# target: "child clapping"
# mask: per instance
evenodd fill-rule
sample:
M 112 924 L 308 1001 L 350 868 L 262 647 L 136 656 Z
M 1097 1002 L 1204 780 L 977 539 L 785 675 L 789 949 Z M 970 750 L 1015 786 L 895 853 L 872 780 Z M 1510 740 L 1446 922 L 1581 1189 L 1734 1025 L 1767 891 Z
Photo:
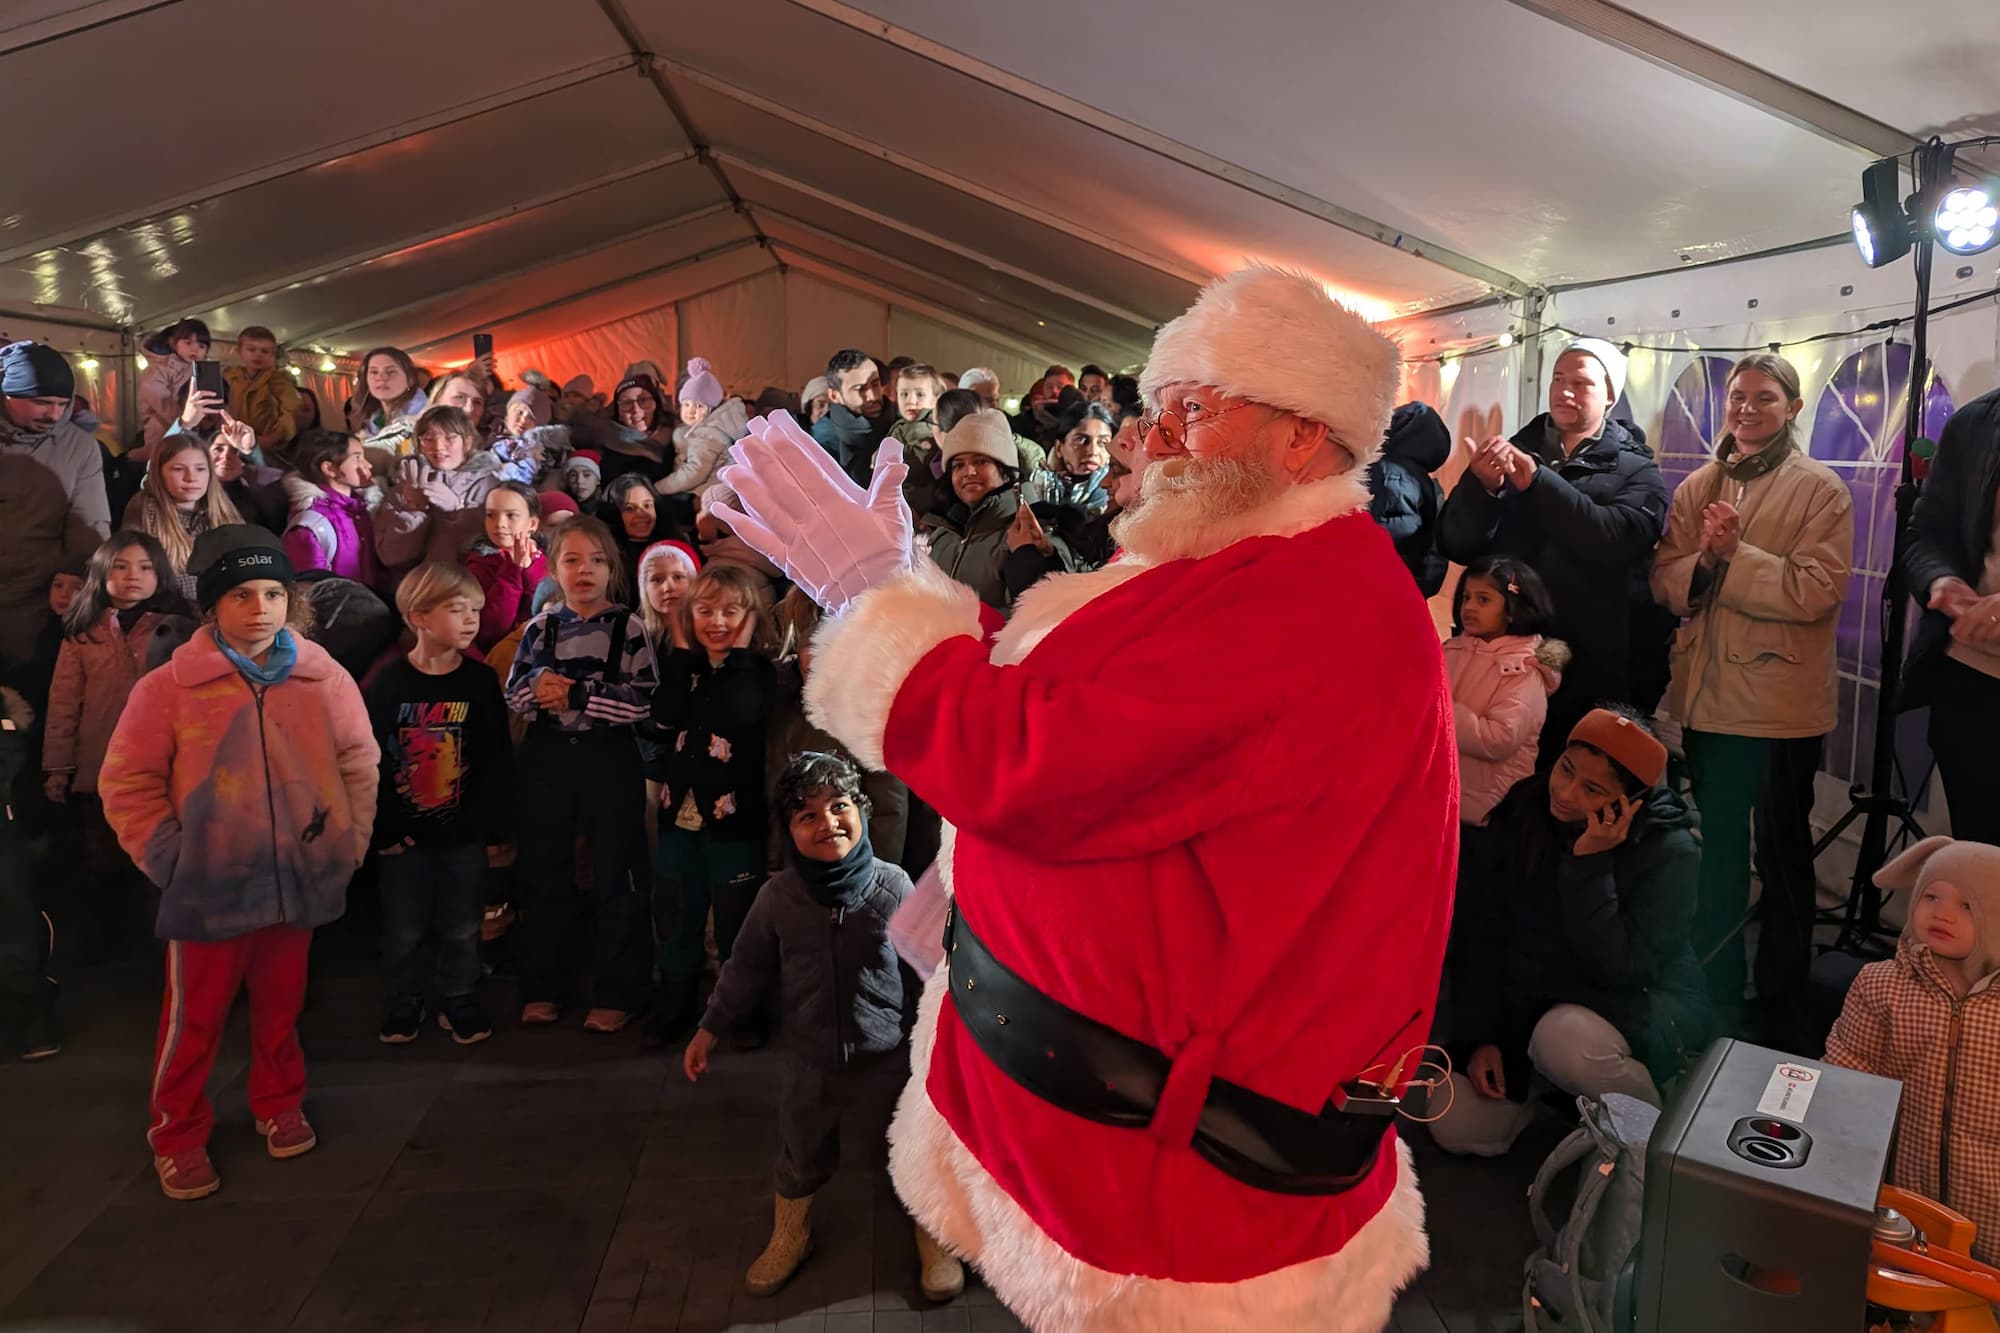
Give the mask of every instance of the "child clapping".
M 868 805 L 856 767 L 838 756 L 808 751 L 791 759 L 777 785 L 777 817 L 788 834 L 787 867 L 762 886 L 683 1060 L 690 1081 L 705 1074 L 718 1034 L 728 1033 L 758 1011 L 773 986 L 779 991 L 784 1069 L 780 1105 L 780 1146 L 774 1170 L 775 1221 L 772 1239 L 745 1276 L 753 1295 L 772 1295 L 788 1281 L 810 1252 L 809 1215 L 813 1195 L 831 1179 L 839 1159 L 839 1118 L 845 1105 L 885 1105 L 908 1075 L 901 1049 L 906 1034 L 903 974 L 889 936 L 889 920 L 912 886 L 902 869 L 875 858 L 867 831 Z M 963 1268 L 918 1227 L 916 1234 L 925 1295 L 943 1301 L 963 1290 Z
M 1860 971 L 1827 1043 L 1827 1062 L 1902 1081 L 1905 1099 L 1890 1182 L 1938 1201 L 1976 1223 L 1973 1257 L 1987 1264 L 2000 1263 L 2000 1084 L 1991 1073 L 2000 1066 L 2000 876 L 2000 848 L 1935 836 L 1923 839 L 1884 866 L 1874 878 L 1880 888 L 1915 890 L 1895 958 L 1869 964 Z

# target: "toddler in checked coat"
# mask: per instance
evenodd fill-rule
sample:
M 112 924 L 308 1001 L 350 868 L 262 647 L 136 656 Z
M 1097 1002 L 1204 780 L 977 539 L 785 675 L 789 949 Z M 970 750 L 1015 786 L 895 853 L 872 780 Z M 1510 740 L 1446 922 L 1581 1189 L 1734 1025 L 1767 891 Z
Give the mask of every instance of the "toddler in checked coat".
M 1874 880 L 1882 888 L 1915 890 L 1895 958 L 1863 967 L 1828 1040 L 1827 1062 L 1901 1080 L 1904 1087 L 1903 1111 L 1891 1182 L 1943 1203 L 1973 1221 L 1978 1229 L 1972 1255 L 1985 1264 L 2000 1264 L 2000 848 L 1938 836 L 1923 839 L 1883 867 Z

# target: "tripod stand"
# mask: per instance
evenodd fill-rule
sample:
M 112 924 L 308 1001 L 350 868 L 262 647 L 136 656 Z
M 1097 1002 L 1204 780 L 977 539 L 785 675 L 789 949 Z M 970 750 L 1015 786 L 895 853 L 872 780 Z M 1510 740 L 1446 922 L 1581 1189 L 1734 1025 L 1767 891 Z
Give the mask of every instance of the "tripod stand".
M 1911 361 L 1899 484 L 1895 493 L 1895 551 L 1883 588 L 1884 614 L 1871 767 L 1866 781 L 1851 785 L 1849 809 L 1813 846 L 1815 862 L 1857 819 L 1864 822 L 1849 894 L 1841 912 L 1831 915 L 1842 925 L 1834 949 L 1850 951 L 1881 934 L 1882 895 L 1872 878 L 1887 859 L 1892 835 L 1913 840 L 1925 837 L 1908 800 L 1894 789 L 1896 727 L 1910 599 L 1900 557 L 1919 491 L 1913 464 L 1914 453 L 1923 442 L 1923 422 L 1931 369 L 1927 353 L 1933 241 L 1927 230 L 1913 240 L 1917 299 L 1912 324 Z M 1918 152 L 1916 194 L 1921 199 L 1943 164 L 1934 152 Z

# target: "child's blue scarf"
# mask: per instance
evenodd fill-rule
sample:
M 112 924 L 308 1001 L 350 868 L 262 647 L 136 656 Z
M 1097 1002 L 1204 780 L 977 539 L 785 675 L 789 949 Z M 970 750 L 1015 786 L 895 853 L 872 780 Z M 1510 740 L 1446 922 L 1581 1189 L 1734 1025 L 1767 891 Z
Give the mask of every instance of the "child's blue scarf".
M 253 686 L 267 687 L 282 683 L 289 677 L 297 661 L 296 643 L 289 628 L 280 628 L 262 666 L 235 650 L 218 630 L 213 631 L 215 640 L 222 653 Z

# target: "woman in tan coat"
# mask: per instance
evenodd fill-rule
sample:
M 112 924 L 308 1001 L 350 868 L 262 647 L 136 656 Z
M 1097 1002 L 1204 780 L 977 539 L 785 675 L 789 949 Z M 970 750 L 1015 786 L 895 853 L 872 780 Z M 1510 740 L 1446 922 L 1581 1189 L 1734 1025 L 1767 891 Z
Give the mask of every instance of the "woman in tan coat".
M 1759 352 L 1736 363 L 1727 382 L 1727 428 L 1713 460 L 1682 483 L 1672 500 L 1666 534 L 1658 549 L 1651 584 L 1656 599 L 1687 621 L 1676 634 L 1667 707 L 1680 723 L 1705 841 L 1693 942 L 1706 970 L 1720 1013 L 1732 1016 L 1741 1008 L 1745 975 L 1744 945 L 1732 933 L 1748 906 L 1751 819 L 1755 815 L 1761 926 L 1754 981 L 1768 1037 L 1786 1037 L 1801 1023 L 1816 891 L 1810 818 L 1823 738 L 1836 725 L 1835 630 L 1851 572 L 1853 525 L 1851 493 L 1833 471 L 1807 456 L 1795 433 L 1801 398 L 1798 371 L 1780 355 Z

